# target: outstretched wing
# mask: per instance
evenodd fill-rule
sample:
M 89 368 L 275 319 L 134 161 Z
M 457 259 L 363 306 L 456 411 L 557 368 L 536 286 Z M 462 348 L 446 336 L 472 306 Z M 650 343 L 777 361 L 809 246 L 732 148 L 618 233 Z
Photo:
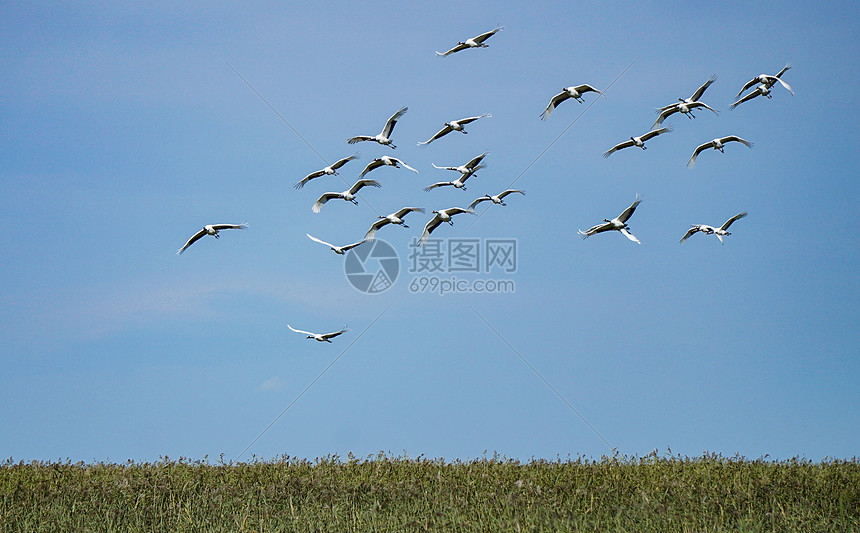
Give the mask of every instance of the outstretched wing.
M 509 195 L 514 193 L 518 193 L 524 195 L 525 195 L 525 192 L 521 190 L 507 189 L 498 195 L 499 198 L 502 199 Z
M 484 201 L 488 201 L 492 198 L 486 195 L 481 197 L 480 197 L 475 200 L 470 204 L 468 208 L 472 210 L 480 203 Z
M 751 92 L 735 102 L 728 107 L 731 109 L 733 109 L 739 105 L 756 97 L 762 94 L 761 89 L 757 89 Z
M 679 105 L 673 105 L 667 109 L 662 110 L 654 124 L 652 125 L 652 129 L 656 128 L 657 126 L 661 126 L 663 121 L 671 115 L 675 113 L 679 112 L 680 108 Z
M 338 336 L 350 330 L 347 329 L 349 328 L 345 328 L 339 331 L 322 335 L 323 340 L 324 339 L 330 339 Z
M 177 249 L 177 254 L 180 255 L 190 246 L 195 242 L 201 238 L 206 234 L 205 228 L 199 231 L 189 238 L 187 242 L 178 250 Z
M 324 170 L 319 170 L 309 174 L 295 185 L 294 187 L 299 190 L 309 181 L 313 179 L 321 176 L 325 174 Z
M 409 107 L 403 107 L 388 119 L 382 132 L 382 135 L 387 138 L 390 138 L 391 135 L 398 119 L 402 117 L 407 111 Z
M 630 147 L 635 145 L 634 140 L 628 140 L 623 142 L 616 145 L 610 149 L 603 153 L 603 157 L 607 158 L 614 152 L 624 148 Z
M 595 88 L 587 84 L 583 84 L 578 86 L 574 87 L 575 90 L 580 93 L 590 92 L 594 92 L 598 94 L 603 95 L 603 93 Z
M 737 98 L 745 91 L 759 82 L 759 79 L 760 78 L 756 77 L 751 80 L 747 82 L 737 94 L 736 97 Z
M 317 334 L 308 331 L 300 330 L 294 328 L 290 325 L 288 323 L 288 328 L 293 331 L 299 333 L 314 336 Z
M 479 119 L 488 117 L 492 117 L 492 115 L 488 113 L 479 116 L 469 117 L 457 120 L 455 121 L 458 123 L 462 125 L 463 124 L 467 124 Z
M 363 177 L 369 172 L 385 164 L 379 159 L 375 159 L 370 162 L 360 174 L 360 177 Z
M 499 31 L 500 31 L 504 28 L 500 26 L 492 30 L 475 37 L 472 40 L 479 44 L 481 44 L 489 38 Z
M 382 227 L 390 223 L 390 221 L 386 218 L 381 218 L 374 222 L 371 227 L 367 232 L 365 236 L 365 240 L 373 240 L 377 231 Z
M 351 138 L 346 141 L 350 144 L 354 144 L 358 142 L 365 141 L 371 141 L 375 140 L 375 138 L 371 136 L 364 135 L 360 135 Z
M 366 186 L 381 187 L 381 183 L 375 180 L 367 179 L 360 179 L 349 189 L 349 193 L 354 195 L 362 188 Z
M 714 73 L 707 81 L 694 92 L 690 99 L 690 100 L 694 101 L 698 101 L 709 86 L 716 81 L 717 77 Z
M 608 231 L 613 229 L 612 223 L 605 222 L 600 224 L 593 226 L 584 232 L 582 230 L 578 230 L 578 232 L 582 237 L 584 239 L 592 235 L 602 232 Z
M 477 166 L 488 153 L 489 152 L 485 152 L 472 159 L 467 163 L 464 166 L 468 168 L 473 168 Z
M 732 136 L 727 136 L 720 139 L 721 143 L 725 144 L 725 143 L 734 141 L 739 142 L 743 144 L 749 148 L 753 148 L 753 143 L 745 140 L 735 135 L 730 135 Z
M 746 217 L 748 214 L 747 212 L 743 212 L 734 216 L 729 219 L 722 225 L 720 229 L 725 231 L 726 230 L 730 227 L 732 223 L 739 219 Z
M 466 209 L 458 207 L 446 208 L 448 209 L 440 210 L 451 216 L 464 213 L 474 214 L 474 211 L 471 209 Z
M 701 107 L 710 110 L 716 114 L 720 114 L 718 113 L 720 112 L 712 108 L 705 103 L 700 101 L 696 101 L 689 104 L 688 103 L 688 107 L 692 108 Z
M 541 120 L 547 120 L 551 114 L 554 109 L 562 102 L 569 98 L 570 98 L 570 94 L 565 90 L 552 98 L 544 112 L 541 115 Z
M 442 137 L 453 131 L 453 128 L 446 124 L 441 130 L 431 137 L 428 141 L 421 142 L 416 143 L 420 146 L 426 145 L 437 139 Z
M 687 164 L 688 168 L 693 168 L 697 157 L 702 151 L 710 147 L 713 147 L 714 145 L 713 141 L 711 141 L 698 146 L 695 150 Z
M 332 248 L 336 248 L 336 246 L 332 244 L 317 238 L 311 235 L 306 233 L 306 234 L 310 239 L 314 241 L 328 246 Z
M 313 205 L 311 210 L 315 213 L 320 213 L 321 207 L 331 199 L 338 198 L 343 198 L 342 193 L 334 192 L 328 192 L 321 195 L 317 201 Z
M 777 78 L 781 78 L 782 75 L 788 70 L 792 68 L 790 63 L 788 63 L 774 76 Z
M 433 189 L 445 186 L 453 186 L 454 182 L 450 181 L 446 181 L 448 182 L 438 182 L 426 187 L 422 190 L 427 191 L 433 190 Z
M 628 229 L 624 228 L 620 228 L 619 231 L 621 233 L 630 240 L 638 244 L 642 244 L 641 243 L 632 233 L 630 233 Z
M 332 169 L 336 170 L 340 168 L 345 164 L 350 161 L 359 158 L 359 154 L 357 153 L 350 156 L 339 160 L 330 166 Z
M 687 239 L 695 233 L 699 231 L 699 230 L 698 226 L 692 226 L 684 235 L 680 240 L 679 243 L 681 244 L 685 243 Z
M 673 131 L 673 127 L 671 124 L 666 127 L 650 131 L 641 136 L 640 138 L 642 141 L 646 141 L 654 137 L 664 133 Z
M 444 57 L 456 52 L 469 48 L 469 46 L 463 43 L 459 43 L 447 51 L 443 53 L 436 51 L 437 55 Z
M 425 208 L 409 207 L 405 207 L 395 212 L 394 216 L 401 219 L 405 216 L 411 212 L 416 212 L 425 213 Z
M 405 168 L 410 170 L 416 173 L 420 173 L 416 169 L 408 165 L 401 160 L 394 158 L 390 158 L 392 159 L 401 165 Z
M 437 214 L 426 224 L 420 239 L 422 247 L 426 242 L 429 236 L 442 222 L 441 217 Z
M 212 225 L 213 229 L 219 231 L 227 229 L 245 229 L 249 226 L 246 222 L 241 224 L 218 224 Z
M 643 199 L 641 195 L 637 195 L 635 201 L 617 217 L 620 222 L 626 223 L 627 221 L 632 215 L 637 207 Z

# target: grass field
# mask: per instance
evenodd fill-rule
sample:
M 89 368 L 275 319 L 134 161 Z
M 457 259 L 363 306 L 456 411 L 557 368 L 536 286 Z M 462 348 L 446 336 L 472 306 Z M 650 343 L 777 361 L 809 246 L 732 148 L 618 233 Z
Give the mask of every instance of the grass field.
M 27 531 L 483 531 L 860 531 L 860 464 L 857 459 L 814 462 L 804 460 L 772 461 L 706 455 L 696 458 L 652 454 L 643 458 L 610 458 L 520 462 L 497 457 L 466 461 L 394 458 L 381 455 L 364 459 L 329 457 L 312 461 L 283 457 L 277 460 L 230 463 L 163 459 L 155 463 L 135 463 L 5 462 L 0 468 L 0 532 Z

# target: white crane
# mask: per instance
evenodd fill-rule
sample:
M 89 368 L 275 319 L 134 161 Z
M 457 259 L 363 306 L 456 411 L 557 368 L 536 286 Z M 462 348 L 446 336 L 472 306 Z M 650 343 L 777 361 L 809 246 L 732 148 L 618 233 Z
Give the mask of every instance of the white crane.
M 603 158 L 607 158 L 614 152 L 625 148 L 634 146 L 639 147 L 643 150 L 647 149 L 644 142 L 656 136 L 672 131 L 673 129 L 671 124 L 667 126 L 659 129 L 650 131 L 638 137 L 630 137 L 628 141 L 624 141 L 614 146 L 603 154 Z
M 359 177 L 364 177 L 369 172 L 377 168 L 384 166 L 392 166 L 396 168 L 400 168 L 399 164 L 404 166 L 403 167 L 417 173 L 419 171 L 396 158 L 388 156 L 382 156 L 382 157 L 373 159 L 365 168 L 361 173 Z
M 507 196 L 514 193 L 525 195 L 524 191 L 520 190 L 508 189 L 496 195 L 487 195 L 480 197 L 475 200 L 469 205 L 469 209 L 472 210 L 480 203 L 486 201 L 491 201 L 495 204 L 499 204 L 503 206 L 508 205 L 502 200 Z
M 441 169 L 459 172 L 462 174 L 471 174 L 478 170 L 486 167 L 486 165 L 480 165 L 481 162 L 488 153 L 489 152 L 485 152 L 475 157 L 465 164 L 460 166 L 437 166 L 433 163 L 432 166 L 437 169 Z
M 583 239 L 595 234 L 607 231 L 615 230 L 620 232 L 630 240 L 638 244 L 642 244 L 639 240 L 629 232 L 629 228 L 626 223 L 642 200 L 642 195 L 637 195 L 634 203 L 622 212 L 618 217 L 611 220 L 604 218 L 604 223 L 595 225 L 585 232 L 578 230 Z
M 248 227 L 248 223 L 244 223 L 240 224 L 222 224 L 206 225 L 199 231 L 192 236 L 176 253 L 180 255 L 195 242 L 205 235 L 213 235 L 216 239 L 220 238 L 218 234 L 220 230 L 231 229 L 244 229 Z
M 444 222 L 447 222 L 453 226 L 452 216 L 463 213 L 474 214 L 474 210 L 457 207 L 445 209 L 431 212 L 435 215 L 426 225 L 420 239 L 421 245 L 424 246 L 429 236 L 438 226 Z
M 600 95 L 604 93 L 587 84 L 577 85 L 563 88 L 561 92 L 553 97 L 545 110 L 540 116 L 543 121 L 547 120 L 555 108 L 561 103 L 569 98 L 573 98 L 580 103 L 585 103 L 581 96 L 587 92 L 595 92 Z
M 321 334 L 300 330 L 294 328 L 288 324 L 288 328 L 294 332 L 303 334 L 307 335 L 306 339 L 313 339 L 319 342 L 327 342 L 331 343 L 330 339 L 338 336 L 345 332 L 349 331 L 348 327 L 345 327 L 341 330 L 336 332 Z
M 685 104 L 691 104 L 695 102 L 698 102 L 701 97 L 705 91 L 711 84 L 715 82 L 717 78 L 716 74 L 713 74 L 706 82 L 695 91 L 691 97 L 686 99 L 678 98 L 678 101 Z M 660 112 L 664 111 L 679 104 L 673 103 L 658 109 Z
M 416 143 L 420 146 L 428 145 L 433 141 L 444 136 L 453 131 L 458 131 L 464 134 L 468 133 L 464 128 L 465 125 L 482 118 L 493 117 L 490 113 L 477 116 L 463 118 L 458 120 L 454 120 L 449 122 L 445 122 L 443 128 L 427 141 Z
M 458 179 L 451 181 L 447 181 L 437 182 L 431 185 L 424 188 L 423 191 L 428 191 L 432 190 L 436 188 L 447 186 L 452 186 L 458 189 L 466 190 L 465 184 L 466 180 L 474 174 L 474 171 L 468 173 L 462 174 Z M 483 164 L 475 169 L 483 168 Z
M 381 133 L 375 136 L 370 136 L 362 135 L 350 138 L 347 142 L 350 144 L 354 144 L 363 141 L 373 141 L 385 146 L 390 146 L 393 150 L 397 147 L 392 143 L 391 136 L 394 128 L 398 119 L 402 117 L 407 111 L 409 107 L 403 107 L 388 119 Z
M 325 245 L 330 247 L 336 254 L 341 255 L 353 248 L 354 248 L 366 242 L 365 240 L 343 246 L 336 246 L 332 244 L 317 238 L 309 234 L 306 234 L 310 239 L 314 241 Z
M 757 83 L 766 86 L 766 89 L 770 89 L 774 84 L 779 83 L 793 95 L 794 93 L 790 86 L 780 78 L 784 73 L 791 68 L 790 62 L 774 76 L 765 74 L 761 74 L 748 82 L 743 86 L 741 90 L 737 93 L 736 98 L 740 97 L 743 92 Z
M 499 31 L 504 28 L 500 26 L 492 30 L 472 38 L 468 39 L 464 42 L 458 42 L 455 46 L 443 53 L 436 51 L 437 55 L 444 57 L 456 52 L 470 48 L 484 48 L 489 46 L 483 42 L 485 41 Z
M 697 157 L 702 151 L 711 148 L 718 150 L 722 153 L 724 153 L 724 145 L 729 142 L 739 142 L 752 149 L 753 143 L 752 143 L 734 135 L 724 137 L 715 139 L 706 143 L 699 145 L 695 150 L 687 165 L 689 168 L 693 168 Z
M 666 109 L 661 111 L 656 121 L 652 126 L 652 129 L 656 127 L 661 126 L 663 121 L 668 117 L 675 113 L 680 112 L 687 116 L 688 119 L 693 119 L 696 117 L 692 114 L 692 110 L 701 107 L 709 110 L 719 115 L 719 111 L 715 110 L 703 102 L 696 101 L 691 103 L 681 102 L 677 104 L 673 104 Z
M 373 240 L 377 231 L 384 226 L 390 224 L 394 224 L 399 225 L 405 228 L 409 227 L 403 220 L 406 215 L 412 212 L 418 212 L 423 213 L 425 212 L 424 208 L 410 207 L 405 207 L 395 212 L 384 217 L 383 216 L 379 216 L 377 221 L 373 223 L 371 227 L 366 234 L 365 240 Z
M 324 175 L 340 174 L 336 171 L 350 161 L 359 158 L 359 154 L 356 153 L 348 157 L 340 159 L 333 164 L 324 168 L 324 169 L 313 172 L 309 174 L 295 185 L 295 188 L 300 190 L 305 184 L 311 180 Z
M 381 185 L 378 181 L 367 179 L 359 179 L 352 187 L 346 191 L 340 192 L 328 192 L 321 195 L 317 201 L 313 205 L 311 210 L 315 213 L 319 213 L 323 205 L 332 199 L 339 198 L 353 203 L 358 206 L 357 200 L 355 200 L 355 196 L 361 188 L 366 186 L 381 187 Z
M 723 245 L 724 244 L 723 237 L 724 236 L 732 235 L 727 231 L 731 224 L 737 220 L 746 217 L 748 213 L 746 212 L 742 212 L 730 218 L 719 228 L 703 224 L 691 225 L 691 227 L 680 240 L 681 245 L 692 235 L 697 232 L 704 232 L 706 235 L 715 234 Z

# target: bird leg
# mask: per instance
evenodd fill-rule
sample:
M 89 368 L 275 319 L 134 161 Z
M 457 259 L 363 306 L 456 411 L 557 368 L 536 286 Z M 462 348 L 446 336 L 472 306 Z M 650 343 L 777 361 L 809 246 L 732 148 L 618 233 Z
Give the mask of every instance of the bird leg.
M 409 228 L 409 226 L 404 223 L 401 223 L 401 226 L 405 228 Z
M 358 204 L 357 200 L 353 199 L 350 201 L 356 205 L 358 205 Z
M 219 239 L 220 237 L 218 233 L 216 233 L 212 236 L 214 236 L 214 238 Z

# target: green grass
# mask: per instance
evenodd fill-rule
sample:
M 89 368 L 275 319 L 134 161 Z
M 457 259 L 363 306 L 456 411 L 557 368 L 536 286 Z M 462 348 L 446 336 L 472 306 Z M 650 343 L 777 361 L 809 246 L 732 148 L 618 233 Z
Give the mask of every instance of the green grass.
M 613 458 L 519 462 L 498 457 L 468 461 L 393 458 L 380 455 L 364 459 L 329 457 L 312 461 L 284 457 L 277 460 L 211 464 L 207 461 L 163 460 L 156 463 L 14 463 L 10 460 L 0 466 L 0 531 L 423 531 L 860 531 L 860 464 L 857 459 L 814 462 L 796 459 L 779 462 L 707 455 L 701 457 L 659 456 L 655 453 L 643 458 Z

